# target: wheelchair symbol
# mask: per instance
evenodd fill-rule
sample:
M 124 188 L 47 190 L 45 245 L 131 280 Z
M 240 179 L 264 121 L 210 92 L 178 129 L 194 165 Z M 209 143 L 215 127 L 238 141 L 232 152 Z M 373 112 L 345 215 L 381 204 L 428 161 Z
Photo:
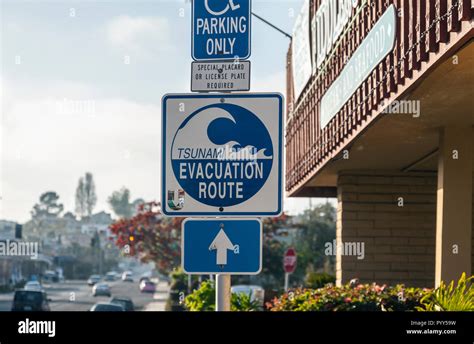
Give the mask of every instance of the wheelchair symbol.
M 230 8 L 232 11 L 236 10 L 240 8 L 240 5 L 236 5 L 232 2 L 235 0 L 228 0 L 228 2 L 226 6 L 223 10 L 217 12 L 212 10 L 209 5 L 209 0 L 205 0 L 205 7 L 208 12 L 209 13 L 215 16 L 219 16 L 226 13 Z

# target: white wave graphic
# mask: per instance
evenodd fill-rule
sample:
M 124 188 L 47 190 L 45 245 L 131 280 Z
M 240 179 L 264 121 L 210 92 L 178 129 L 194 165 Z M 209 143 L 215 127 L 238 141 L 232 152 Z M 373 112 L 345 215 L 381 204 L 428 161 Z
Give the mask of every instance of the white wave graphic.
M 256 147 L 250 145 L 243 147 L 239 147 L 240 143 L 232 141 L 224 145 L 217 145 L 210 141 L 207 134 L 207 128 L 212 121 L 219 118 L 224 118 L 232 120 L 235 124 L 234 118 L 225 110 L 218 108 L 208 108 L 189 120 L 185 127 L 180 129 L 176 134 L 172 148 L 171 159 L 187 159 L 184 155 L 186 149 L 189 149 L 185 153 L 195 157 L 200 154 L 211 151 L 218 150 L 219 160 L 245 160 L 268 159 L 272 159 L 272 156 L 267 156 L 264 154 L 266 149 L 263 148 L 257 151 Z M 240 149 L 233 148 L 237 145 Z

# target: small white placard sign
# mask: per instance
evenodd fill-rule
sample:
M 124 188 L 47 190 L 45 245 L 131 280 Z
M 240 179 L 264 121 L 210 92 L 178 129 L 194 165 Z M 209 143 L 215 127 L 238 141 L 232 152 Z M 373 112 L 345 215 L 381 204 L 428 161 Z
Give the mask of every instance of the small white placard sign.
M 250 91 L 250 61 L 222 61 L 216 62 L 192 62 L 191 81 L 191 92 L 219 92 L 242 91 Z

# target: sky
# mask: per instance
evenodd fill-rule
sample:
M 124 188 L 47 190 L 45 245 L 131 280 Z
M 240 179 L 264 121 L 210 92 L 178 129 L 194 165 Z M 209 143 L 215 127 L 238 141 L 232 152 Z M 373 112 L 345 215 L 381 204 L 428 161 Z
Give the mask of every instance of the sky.
M 42 192 L 53 191 L 58 193 L 66 211 L 74 211 L 74 195 L 79 178 L 87 172 L 93 172 L 98 199 L 95 211 L 110 211 L 107 201 L 108 195 L 124 186 L 130 189 L 132 197 L 148 200 L 159 200 L 161 109 L 161 97 L 167 93 L 190 93 L 191 40 L 191 7 L 189 1 L 179 0 L 124 0 L 80 1 L 58 0 L 0 0 L 0 56 L 1 60 L 0 79 L 0 218 L 22 222 L 29 219 L 31 210 Z M 254 18 L 252 24 L 251 91 L 285 92 L 285 61 L 290 39 Z M 253 11 L 290 33 L 296 16 L 302 4 L 302 0 L 253 0 Z M 293 215 L 308 207 L 308 199 L 285 199 L 284 209 Z

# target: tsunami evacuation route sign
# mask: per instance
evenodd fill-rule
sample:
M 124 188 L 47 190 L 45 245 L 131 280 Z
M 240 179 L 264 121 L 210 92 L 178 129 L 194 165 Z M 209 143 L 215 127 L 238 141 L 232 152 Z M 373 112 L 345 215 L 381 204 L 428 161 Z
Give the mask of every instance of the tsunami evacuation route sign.
M 170 94 L 162 97 L 162 211 L 166 216 L 278 216 L 282 211 L 282 169 L 283 147 L 283 96 L 278 93 L 249 93 L 247 94 Z

